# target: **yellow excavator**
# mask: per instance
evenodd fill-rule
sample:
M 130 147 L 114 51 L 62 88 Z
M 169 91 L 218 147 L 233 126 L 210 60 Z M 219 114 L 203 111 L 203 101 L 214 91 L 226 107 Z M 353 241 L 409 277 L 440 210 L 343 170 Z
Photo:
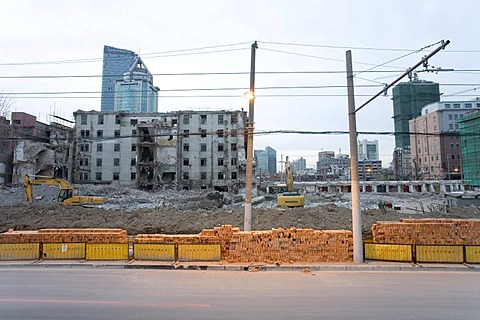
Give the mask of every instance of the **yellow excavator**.
M 295 207 L 304 207 L 305 203 L 305 199 L 304 195 L 298 192 L 294 191 L 293 174 L 290 164 L 288 155 L 285 162 L 286 176 L 286 192 L 281 193 L 277 197 L 277 202 L 278 206 Z
M 74 189 L 68 181 L 64 179 L 47 176 L 34 176 L 24 175 L 24 184 L 26 195 L 27 201 L 31 203 L 33 202 L 33 185 L 58 185 L 60 189 L 57 195 L 57 202 L 61 203 L 65 205 L 70 205 L 74 206 L 79 205 L 101 205 L 104 201 L 103 197 L 97 196 L 79 196 L 75 195 Z

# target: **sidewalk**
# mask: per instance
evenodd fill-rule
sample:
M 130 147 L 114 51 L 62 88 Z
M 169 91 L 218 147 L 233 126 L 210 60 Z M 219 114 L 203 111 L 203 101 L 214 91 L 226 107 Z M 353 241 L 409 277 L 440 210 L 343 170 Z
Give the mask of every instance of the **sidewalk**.
M 198 270 L 221 271 L 249 271 L 247 272 L 282 271 L 318 272 L 325 271 L 467 271 L 471 272 L 480 271 L 480 264 L 457 264 L 435 263 L 419 263 L 415 264 L 408 262 L 395 262 L 377 261 L 369 260 L 362 264 L 344 264 L 326 263 L 284 264 L 240 263 L 232 264 L 217 262 L 192 261 L 188 262 L 148 261 L 140 261 L 136 260 L 124 261 L 97 261 L 75 260 L 29 260 L 27 261 L 0 261 L 0 268 L 36 267 L 51 268 L 49 267 L 66 268 L 100 268 L 123 269 L 150 269 L 173 270 Z

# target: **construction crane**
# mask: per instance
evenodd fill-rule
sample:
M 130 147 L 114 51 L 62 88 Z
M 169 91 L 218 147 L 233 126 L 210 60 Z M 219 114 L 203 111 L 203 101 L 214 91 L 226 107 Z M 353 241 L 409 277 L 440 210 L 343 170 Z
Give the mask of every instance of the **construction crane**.
M 24 175 L 24 184 L 27 201 L 31 203 L 33 202 L 33 185 L 58 185 L 60 189 L 57 195 L 57 202 L 61 203 L 65 205 L 98 205 L 103 204 L 103 197 L 97 196 L 79 196 L 75 195 L 74 189 L 68 181 L 64 179 L 47 176 L 34 176 Z
M 278 206 L 295 207 L 303 207 L 305 204 L 305 199 L 304 195 L 298 192 L 294 191 L 293 174 L 290 164 L 288 155 L 285 162 L 286 180 L 286 192 L 281 193 L 277 197 L 277 202 Z

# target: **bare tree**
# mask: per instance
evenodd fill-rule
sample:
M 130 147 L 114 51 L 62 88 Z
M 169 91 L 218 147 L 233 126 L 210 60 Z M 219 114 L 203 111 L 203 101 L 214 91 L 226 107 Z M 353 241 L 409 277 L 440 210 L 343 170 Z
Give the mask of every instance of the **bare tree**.
M 7 95 L 0 92 L 0 116 L 7 117 L 10 113 L 13 103 L 14 102 L 12 98 Z

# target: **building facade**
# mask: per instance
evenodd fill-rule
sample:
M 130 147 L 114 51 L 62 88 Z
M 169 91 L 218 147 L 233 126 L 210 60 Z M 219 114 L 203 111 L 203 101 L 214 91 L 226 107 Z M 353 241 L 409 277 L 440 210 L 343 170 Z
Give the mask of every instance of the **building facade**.
M 410 120 L 421 115 L 421 111 L 424 106 L 430 103 L 440 101 L 440 97 L 439 84 L 433 82 L 414 79 L 412 81 L 400 83 L 393 88 L 393 109 L 394 113 L 393 117 L 394 121 L 395 139 L 395 148 L 402 148 L 410 145 L 409 126 L 409 120 Z
M 369 181 L 378 180 L 378 177 L 381 175 L 382 171 L 382 161 L 380 160 L 359 160 L 358 163 L 359 177 L 359 181 Z
M 422 109 L 422 115 L 409 121 L 410 131 L 413 176 L 417 179 L 460 179 L 462 170 L 461 161 L 461 143 L 459 125 L 459 121 L 469 112 L 480 107 L 480 102 L 472 101 L 448 101 L 432 103 L 427 105 Z
M 276 150 L 269 146 L 268 146 L 263 150 L 255 150 L 254 153 L 256 168 L 256 175 L 261 175 L 265 177 L 273 177 L 276 175 L 277 171 Z
M 340 154 L 336 156 L 334 151 L 322 151 L 318 153 L 319 162 L 318 160 L 316 166 L 319 179 L 322 180 L 334 180 L 345 179 L 349 176 L 350 168 L 350 159 L 348 155 Z
M 211 189 L 234 192 L 244 187 L 246 163 L 244 135 L 246 114 L 242 111 L 181 111 L 165 113 L 133 113 L 86 111 L 80 110 L 74 113 L 76 125 L 76 143 L 74 165 L 74 182 L 87 182 L 112 183 L 138 186 L 145 189 L 171 188 L 179 190 L 196 189 Z
M 480 186 L 480 135 L 478 134 L 480 131 L 480 111 L 476 111 L 465 115 L 462 119 L 459 120 L 459 125 L 462 150 L 462 174 L 465 184 L 471 188 L 479 190 Z

